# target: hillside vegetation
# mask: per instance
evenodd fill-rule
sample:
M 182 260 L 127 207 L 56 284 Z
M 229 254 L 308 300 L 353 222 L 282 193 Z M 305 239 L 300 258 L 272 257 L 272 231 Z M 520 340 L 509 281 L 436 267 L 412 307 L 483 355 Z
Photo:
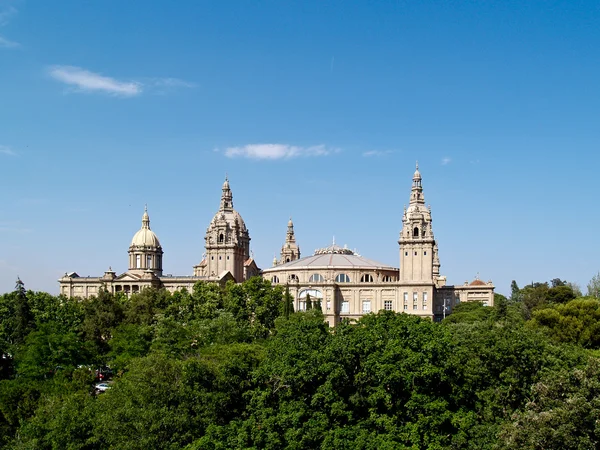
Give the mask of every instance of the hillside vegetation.
M 81 300 L 28 291 L 19 282 L 14 292 L 0 296 L 0 444 L 10 449 L 318 449 L 595 449 L 600 441 L 600 358 L 600 301 L 593 296 L 585 297 L 565 282 L 534 283 L 521 289 L 514 283 L 510 299 L 497 294 L 493 309 L 477 303 L 461 305 L 441 323 L 387 311 L 367 315 L 355 323 L 343 322 L 334 328 L 327 327 L 319 308 L 295 313 L 283 288 L 256 277 L 240 285 L 196 284 L 192 292 L 144 291 L 129 298 L 102 293 L 96 298 Z M 103 391 L 95 388 L 101 376 L 108 384 Z

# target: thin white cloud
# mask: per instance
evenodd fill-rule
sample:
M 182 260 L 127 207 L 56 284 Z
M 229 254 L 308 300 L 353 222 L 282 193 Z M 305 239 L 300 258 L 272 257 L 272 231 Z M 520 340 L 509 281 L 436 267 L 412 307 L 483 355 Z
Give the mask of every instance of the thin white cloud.
M 15 156 L 17 155 L 16 152 L 9 147 L 8 146 L 0 145 L 0 154 L 11 156 Z
M 21 46 L 18 42 L 12 41 L 0 36 L 0 48 L 17 48 Z
M 14 6 L 8 6 L 0 11 L 0 26 L 4 26 L 4 25 L 8 24 L 12 17 L 16 15 L 18 11 Z
M 195 83 L 190 82 L 176 78 L 153 78 L 151 84 L 157 87 L 174 88 L 192 88 L 197 87 Z
M 385 151 L 371 150 L 372 151 L 367 151 L 362 154 L 365 157 L 378 157 L 386 155 L 392 153 L 392 151 L 390 150 Z
M 152 92 L 158 94 L 165 94 L 181 88 L 194 88 L 197 84 L 176 78 L 148 78 L 137 80 L 124 81 L 98 74 L 82 68 L 74 66 L 67 66 L 55 65 L 48 69 L 50 75 L 55 79 L 68 85 L 73 87 L 76 92 L 100 92 L 122 97 L 133 97 L 141 95 L 144 92 Z
M 62 66 L 56 65 L 49 68 L 49 74 L 55 79 L 75 88 L 78 92 L 102 92 L 117 96 L 128 97 L 136 96 L 141 94 L 143 90 L 140 83 L 132 81 L 121 81 L 89 71 L 79 67 L 73 66 Z
M 10 6 L 0 10 L 0 27 L 5 25 L 9 23 L 13 16 L 17 14 L 17 10 L 14 6 Z M 19 43 L 8 39 L 0 35 L 0 48 L 4 48 L 8 49 L 13 48 L 17 48 L 21 46 Z
M 289 159 L 298 157 L 319 156 L 325 156 L 340 151 L 336 149 L 329 148 L 324 145 L 319 145 L 306 147 L 294 146 L 286 144 L 252 144 L 239 147 L 230 147 L 224 150 L 224 154 L 229 158 L 235 158 L 239 157 L 253 159 L 264 159 L 268 160 Z
M 443 165 L 447 165 L 452 161 L 451 158 L 447 157 L 443 157 L 445 158 L 442 158 L 441 163 Z

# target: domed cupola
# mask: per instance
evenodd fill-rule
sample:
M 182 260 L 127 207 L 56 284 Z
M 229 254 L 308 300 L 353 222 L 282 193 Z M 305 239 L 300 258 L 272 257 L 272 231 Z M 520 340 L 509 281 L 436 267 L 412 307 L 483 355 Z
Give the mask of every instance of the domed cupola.
M 150 271 L 158 276 L 162 276 L 162 259 L 163 251 L 159 240 L 155 233 L 150 228 L 150 220 L 147 210 L 146 206 L 142 218 L 142 226 L 140 230 L 136 232 L 131 242 L 129 249 L 129 271 L 135 273 L 142 274 L 145 272 Z

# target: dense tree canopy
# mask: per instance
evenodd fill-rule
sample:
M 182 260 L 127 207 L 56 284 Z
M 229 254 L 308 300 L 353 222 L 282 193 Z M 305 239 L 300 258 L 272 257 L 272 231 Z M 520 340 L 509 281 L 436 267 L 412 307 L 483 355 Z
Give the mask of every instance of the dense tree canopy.
M 600 437 L 597 427 L 600 367 L 596 352 L 600 345 L 600 300 L 590 297 L 578 299 L 569 283 L 558 278 L 520 288 L 514 281 L 509 299 L 497 294 L 493 308 L 477 303 L 463 303 L 441 323 L 388 311 L 369 314 L 355 322 L 343 321 L 334 328 L 328 328 L 317 301 L 306 312 L 293 312 L 290 292 L 256 277 L 242 284 L 196 284 L 192 291 L 169 292 L 147 289 L 128 298 L 101 292 L 97 298 L 81 300 L 28 291 L 19 282 L 14 292 L 0 296 L 0 444 L 7 448 L 102 448 L 229 449 L 242 448 L 431 449 L 532 449 L 595 448 Z M 110 378 L 105 393 L 94 388 L 104 375 Z

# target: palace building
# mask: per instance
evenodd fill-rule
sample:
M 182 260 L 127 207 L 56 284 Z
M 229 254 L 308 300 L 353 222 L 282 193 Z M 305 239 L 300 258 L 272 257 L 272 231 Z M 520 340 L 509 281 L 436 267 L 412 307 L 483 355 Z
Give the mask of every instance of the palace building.
M 228 279 L 240 283 L 254 276 L 261 275 L 275 285 L 284 285 L 293 297 L 295 310 L 305 310 L 308 302 L 320 306 L 329 324 L 333 325 L 345 318 L 356 319 L 366 314 L 380 310 L 391 310 L 440 320 L 462 301 L 478 301 L 493 307 L 494 287 L 491 281 L 485 282 L 479 279 L 459 285 L 449 285 L 441 273 L 437 242 L 433 233 L 431 207 L 425 205 L 421 175 L 417 167 L 412 180 L 409 205 L 404 211 L 399 240 L 399 268 L 374 261 L 334 242 L 330 246 L 315 250 L 313 255 L 302 258 L 296 239 L 292 219 L 288 221 L 285 241 L 282 247 L 279 260 L 275 259 L 271 268 L 260 270 L 251 256 L 249 232 L 241 216 L 233 207 L 233 198 L 228 179 L 224 181 L 219 209 L 208 226 L 205 237 L 205 254 L 201 262 L 193 268 L 193 276 L 163 276 L 163 250 L 158 238 L 150 228 L 150 220 L 146 209 L 142 217 L 142 226 L 135 234 L 129 247 L 129 270 L 119 276 L 110 268 L 100 277 L 81 277 L 75 272 L 65 274 L 60 280 L 60 293 L 66 296 L 86 298 L 97 294 L 102 287 L 113 293 L 136 293 L 147 287 L 164 288 L 172 292 L 185 288 L 190 290 L 197 281 L 225 283 Z

